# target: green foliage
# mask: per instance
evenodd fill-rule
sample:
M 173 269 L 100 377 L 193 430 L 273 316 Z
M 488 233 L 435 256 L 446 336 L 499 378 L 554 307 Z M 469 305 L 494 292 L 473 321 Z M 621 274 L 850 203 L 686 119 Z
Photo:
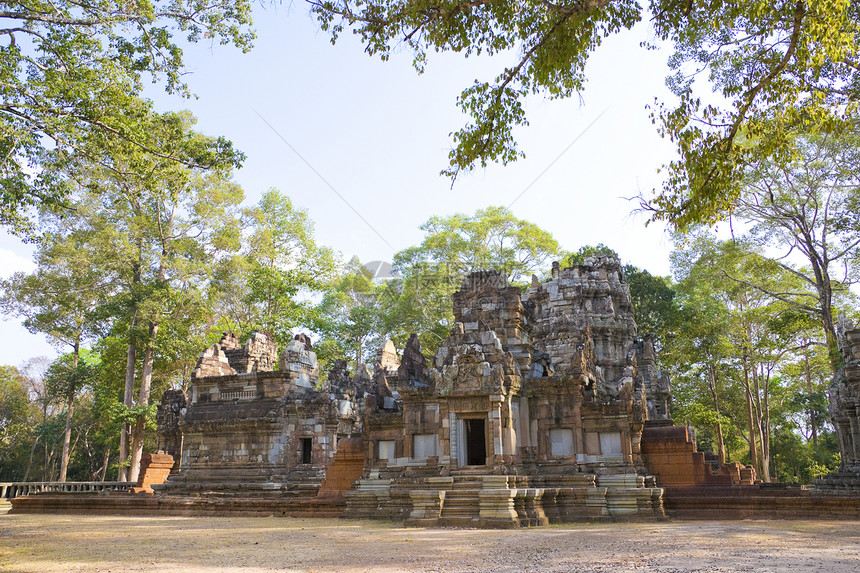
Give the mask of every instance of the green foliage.
M 813 318 L 779 296 L 774 296 L 756 285 L 777 285 L 782 293 L 815 293 L 799 276 L 755 251 L 753 242 L 739 238 L 724 242 L 705 235 L 688 238 L 684 248 L 673 252 L 673 267 L 679 282 L 674 286 L 679 314 L 659 358 L 663 366 L 672 371 L 675 415 L 701 419 L 715 425 L 718 418 L 709 419 L 701 415 L 702 411 L 718 412 L 730 458 L 757 464 L 761 478 L 810 480 L 811 462 L 829 460 L 835 448 L 828 425 L 823 395 L 831 376 L 824 334 Z M 701 435 L 712 439 L 714 425 Z
M 462 276 L 476 270 L 499 270 L 513 283 L 520 281 L 530 273 L 546 273 L 545 268 L 550 259 L 559 254 L 558 243 L 550 234 L 534 224 L 517 218 L 505 207 L 489 207 L 478 211 L 472 216 L 458 214 L 448 217 L 433 217 L 420 227 L 425 233 L 425 238 L 419 246 L 409 248 L 395 254 L 394 267 L 405 274 L 414 268 L 421 268 L 423 272 L 437 272 L 441 278 Z
M 188 43 L 204 38 L 230 43 L 247 51 L 254 36 L 249 30 L 251 5 L 249 0 L 204 2 L 197 0 L 149 0 L 141 2 L 102 0 L 82 3 L 69 0 L 0 2 L 0 17 L 5 25 L 0 30 L 0 220 L 14 232 L 28 234 L 33 231 L 28 211 L 31 206 L 57 209 L 67 207 L 70 190 L 63 179 L 56 176 L 56 166 L 82 159 L 91 164 L 110 163 L 103 150 L 110 145 L 130 145 L 149 157 L 199 166 L 211 166 L 217 155 L 233 152 L 229 143 L 221 137 L 211 146 L 198 139 L 186 139 L 180 147 L 164 145 L 164 141 L 152 135 L 152 103 L 138 99 L 146 79 L 163 83 L 168 92 L 190 96 L 183 78 L 184 71 L 181 46 L 173 36 L 178 32 Z
M 45 375 L 44 381 L 47 395 L 51 401 L 63 402 L 69 394 L 75 394 L 84 388 L 96 382 L 100 365 L 100 357 L 86 349 L 82 349 L 77 357 L 72 353 L 66 353 L 52 362 Z
M 677 144 L 681 158 L 669 164 L 663 192 L 649 205 L 656 219 L 668 220 L 684 231 L 696 223 L 712 223 L 726 214 L 739 197 L 746 169 L 768 159 L 781 163 L 800 157 L 792 142 L 792 132 L 797 129 L 820 133 L 838 133 L 849 127 L 858 110 L 856 103 L 857 71 L 855 64 L 858 13 L 851 0 L 830 0 L 790 3 L 754 2 L 718 2 L 685 4 L 667 0 L 652 2 L 657 37 L 674 44 L 676 52 L 669 64 L 675 70 L 668 83 L 680 100 L 675 107 L 658 106 L 652 116 L 663 134 Z M 696 80 L 703 79 L 707 70 L 707 84 L 726 102 L 718 105 L 696 95 Z
M 110 287 L 105 282 L 105 277 L 93 263 L 93 252 L 89 245 L 94 237 L 91 231 L 73 229 L 67 234 L 46 232 L 35 253 L 36 271 L 31 274 L 19 272 L 6 279 L 0 279 L 0 308 L 6 315 L 16 315 L 23 318 L 23 324 L 31 333 L 45 333 L 53 343 L 73 349 L 96 334 L 100 320 L 98 309 Z
M 609 256 L 620 260 L 619 254 L 615 251 L 602 243 L 595 246 L 591 245 L 582 246 L 577 252 L 570 252 L 564 255 L 560 264 L 562 268 L 572 267 L 578 265 L 584 264 L 586 258 L 601 255 Z
M 323 291 L 334 277 L 336 268 L 335 255 L 331 249 L 317 244 L 313 234 L 313 223 L 305 210 L 295 207 L 289 197 L 274 189 L 265 192 L 258 205 L 242 210 L 242 228 L 248 230 L 247 239 L 236 233 L 236 253 L 220 260 L 213 272 L 210 295 L 219 312 L 219 324 L 238 333 L 247 334 L 254 330 L 262 330 L 272 333 L 279 344 L 284 345 L 292 339 L 294 328 L 315 324 L 317 317 L 313 297 Z
M 368 53 L 386 59 L 395 48 L 411 49 L 415 68 L 421 73 L 430 52 L 452 51 L 465 55 L 490 54 L 513 59 L 493 80 L 480 80 L 463 90 L 456 103 L 469 118 L 467 125 L 452 134 L 454 144 L 445 173 L 451 176 L 497 160 L 505 164 L 522 156 L 513 136 L 514 127 L 528 125 L 522 102 L 530 93 L 565 99 L 584 89 L 586 59 L 608 37 L 649 17 L 659 40 L 674 46 L 669 84 L 679 100 L 673 104 L 657 104 L 651 115 L 661 133 L 676 145 L 681 158 L 666 165 L 667 176 L 662 192 L 642 205 L 657 220 L 665 220 L 682 229 L 723 216 L 737 198 L 745 167 L 765 157 L 783 160 L 793 155 L 787 133 L 798 126 L 835 134 L 857 116 L 856 35 L 858 31 L 858 12 L 851 0 L 817 0 L 806 2 L 679 2 L 675 0 L 651 0 L 646 7 L 630 0 L 593 0 L 576 3 L 557 3 L 541 1 L 458 2 L 442 0 L 415 2 L 324 0 L 312 3 L 312 12 L 334 42 L 348 26 L 360 37 Z M 716 98 L 696 95 L 716 91 Z
M 462 170 L 471 170 L 477 165 L 486 166 L 488 161 L 510 162 L 521 156 L 513 136 L 513 127 L 527 125 L 522 99 L 529 93 L 543 93 L 552 98 L 568 97 L 582 89 L 585 82 L 584 69 L 588 54 L 602 43 L 603 38 L 624 28 L 629 28 L 641 18 L 639 7 L 633 0 L 589 2 L 585 4 L 566 6 L 539 1 L 462 3 L 445 0 L 429 2 L 392 2 L 381 0 L 365 2 L 333 1 L 314 2 L 312 10 L 323 29 L 329 31 L 334 42 L 345 27 L 351 26 L 365 44 L 367 53 L 387 59 L 393 49 L 404 45 L 413 51 L 415 70 L 423 71 L 428 52 L 455 51 L 465 56 L 506 52 L 519 54 L 518 61 L 505 69 L 492 81 L 477 81 L 461 93 L 456 103 L 471 121 L 453 134 L 455 146 L 449 154 L 450 166 L 444 173 L 454 177 Z
M 403 348 L 412 332 L 417 334 L 424 354 L 428 356 L 435 354 L 441 343 L 449 334 L 454 321 L 450 296 L 459 288 L 462 276 L 447 265 L 438 266 L 430 263 L 414 264 L 405 270 L 402 277 L 385 283 L 380 294 L 380 304 L 383 308 L 385 331 L 398 348 Z
M 374 284 L 370 273 L 360 263 L 357 258 L 352 258 L 339 276 L 327 290 L 316 310 L 317 324 L 314 330 L 320 333 L 327 343 L 323 352 L 326 364 L 335 359 L 349 359 L 353 364 L 368 363 L 372 353 L 381 346 L 385 319 L 379 299 L 384 286 Z
M 460 287 L 463 277 L 470 272 L 480 270 L 499 270 L 512 284 L 522 281 L 530 274 L 544 275 L 548 270 L 548 262 L 559 253 L 558 243 L 550 234 L 532 223 L 516 218 L 508 209 L 501 207 L 487 207 L 470 216 L 459 214 L 448 217 L 433 217 L 420 227 L 426 234 L 420 245 L 408 248 L 394 255 L 394 266 L 401 274 L 400 278 L 387 282 L 379 297 L 385 314 L 385 329 L 394 342 L 402 348 L 411 333 L 418 333 L 424 354 L 433 354 L 454 325 L 450 298 Z
M 663 342 L 669 338 L 678 327 L 678 322 L 682 319 L 676 296 L 676 291 L 670 277 L 659 277 L 652 275 L 646 270 L 638 268 L 632 265 L 626 265 L 625 270 L 639 334 L 642 336 L 650 334 L 654 336 L 658 349 L 662 347 Z
M 36 413 L 29 400 L 25 386 L 26 381 L 16 368 L 9 366 L 0 366 L 0 480 L 12 480 L 20 477 L 19 473 L 26 464 L 26 457 L 27 449 L 33 438 L 33 426 L 31 422 L 33 417 Z

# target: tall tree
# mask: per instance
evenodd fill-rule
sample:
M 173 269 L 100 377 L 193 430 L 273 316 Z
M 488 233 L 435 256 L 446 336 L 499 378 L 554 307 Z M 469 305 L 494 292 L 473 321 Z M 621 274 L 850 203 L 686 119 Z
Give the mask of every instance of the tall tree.
M 318 324 L 315 329 L 338 348 L 338 354 L 351 358 L 354 364 L 366 363 L 370 350 L 380 345 L 384 318 L 379 299 L 381 287 L 375 284 L 369 271 L 361 265 L 356 257 L 349 261 L 341 274 L 327 290 L 316 310 Z
M 718 334 L 726 343 L 722 353 L 711 356 L 712 372 L 722 371 L 723 386 L 722 403 L 730 407 L 723 409 L 739 428 L 746 426 L 748 432 L 743 437 L 748 443 L 750 460 L 764 480 L 769 481 L 773 474 L 773 429 L 790 425 L 786 408 L 793 394 L 808 393 L 809 384 L 800 386 L 796 363 L 816 344 L 823 345 L 823 333 L 811 339 L 810 319 L 792 306 L 752 286 L 766 279 L 780 286 L 784 292 L 802 288 L 796 275 L 771 264 L 767 258 L 752 252 L 751 245 L 739 240 L 718 241 L 709 236 L 703 236 L 689 242 L 686 249 L 673 252 L 673 266 L 677 275 L 684 280 L 677 286 L 688 312 L 697 321 L 710 300 L 719 304 L 721 316 L 709 318 L 707 323 L 722 324 Z M 683 324 L 678 337 L 668 346 L 670 357 L 689 335 Z M 686 299 L 687 294 L 696 291 L 707 294 L 707 300 Z M 696 325 L 700 329 L 707 332 L 706 325 Z
M 334 277 L 337 266 L 334 252 L 330 248 L 317 244 L 314 234 L 314 226 L 306 210 L 295 207 L 288 196 L 275 189 L 270 189 L 264 193 L 257 205 L 242 210 L 243 234 L 235 254 L 220 261 L 210 290 L 218 308 L 222 327 L 244 333 L 255 329 L 271 332 L 280 343 L 285 344 L 292 339 L 292 330 L 299 326 L 313 323 L 316 318 L 313 296 L 322 293 Z
M 93 338 L 99 325 L 98 309 L 110 290 L 93 257 L 90 232 L 84 229 L 75 229 L 69 234 L 48 233 L 44 236 L 35 255 L 37 269 L 33 274 L 17 273 L 6 280 L 0 280 L 0 308 L 6 313 L 24 317 L 23 324 L 31 333 L 45 333 L 54 344 L 68 347 L 72 358 L 69 367 L 54 373 L 55 387 L 60 385 L 56 379 L 64 373 L 69 375 L 62 383 L 67 415 L 65 423 L 59 481 L 65 481 L 69 462 L 71 429 L 75 397 L 80 388 L 79 359 L 82 343 Z
M 127 328 L 126 376 L 123 402 L 127 408 L 135 408 L 133 429 L 124 431 L 120 443 L 120 462 L 125 463 L 131 445 L 129 474 L 119 477 L 136 479 L 143 444 L 153 372 L 158 350 L 159 332 L 163 324 L 172 320 L 187 320 L 202 303 L 200 291 L 209 275 L 209 266 L 224 245 L 223 229 L 235 230 L 235 208 L 242 198 L 241 190 L 229 180 L 229 169 L 241 161 L 241 156 L 221 140 L 207 138 L 190 130 L 194 120 L 188 114 L 167 114 L 149 116 L 145 138 L 170 152 L 170 157 L 157 157 L 129 142 L 101 141 L 103 162 L 95 164 L 85 155 L 56 166 L 55 175 L 74 191 L 75 216 L 55 217 L 52 223 L 60 233 L 72 226 L 83 226 L 90 232 L 94 247 L 100 254 L 97 271 L 111 281 L 116 292 L 113 313 Z M 210 166 L 192 169 L 173 160 L 175 156 L 187 157 L 190 163 Z M 140 381 L 136 407 L 133 393 L 138 375 Z
M 559 254 L 558 244 L 551 234 L 532 223 L 515 217 L 511 211 L 503 207 L 489 207 L 477 211 L 473 216 L 458 214 L 448 217 L 432 217 L 420 227 L 426 233 L 421 245 L 403 250 L 395 255 L 395 266 L 402 271 L 417 264 L 429 262 L 435 265 L 449 267 L 453 273 L 463 275 L 474 270 L 499 270 L 512 282 L 522 281 L 529 273 L 545 273 L 550 259 Z
M 860 278 L 860 130 L 840 135 L 807 135 L 795 138 L 793 143 L 796 154 L 790 161 L 761 161 L 748 169 L 743 189 L 733 215 L 752 227 L 748 234 L 752 239 L 750 251 L 775 252 L 773 257 L 761 260 L 761 264 L 772 266 L 772 270 L 762 269 L 758 281 L 729 275 L 797 309 L 820 323 L 834 368 L 838 368 L 839 355 L 834 322 L 834 301 L 841 296 L 850 296 L 849 288 Z M 799 279 L 791 286 L 776 278 L 788 273 Z
M 53 362 L 46 373 L 45 382 L 49 395 L 56 396 L 65 403 L 65 419 L 62 437 L 62 447 L 58 479 L 61 483 L 66 481 L 71 455 L 71 441 L 72 427 L 75 411 L 75 402 L 78 394 L 86 385 L 94 383 L 94 373 L 97 367 L 97 358 L 79 345 L 69 354 L 65 354 Z
M 681 316 L 676 297 L 677 293 L 670 277 L 662 277 L 651 275 L 648 271 L 628 264 L 625 269 L 639 335 L 643 336 L 649 334 L 653 335 L 657 347 L 661 348 L 666 341 L 676 329 Z
M 81 155 L 96 165 L 104 163 L 102 139 L 129 143 L 156 157 L 188 163 L 190 158 L 147 137 L 147 117 L 152 111 L 152 104 L 139 98 L 145 78 L 161 82 L 168 92 L 190 95 L 184 77 L 182 42 L 173 37 L 179 32 L 188 43 L 207 38 L 248 50 L 254 35 L 249 29 L 251 5 L 249 0 L 205 2 L 201 0 L 149 0 L 130 2 L 115 0 L 80 1 L 71 0 L 28 0 L 0 3 L 0 187 L 0 224 L 8 225 L 13 232 L 26 233 L 33 231 L 28 215 L 29 207 L 66 206 L 69 189 L 43 168 L 46 163 L 64 162 Z
M 401 274 L 400 278 L 386 284 L 381 299 L 386 312 L 387 330 L 399 344 L 405 343 L 410 333 L 418 333 L 422 347 L 427 352 L 433 353 L 449 332 L 452 325 L 451 296 L 460 287 L 463 275 L 476 270 L 498 270 L 512 283 L 522 282 L 529 274 L 545 275 L 549 270 L 549 261 L 560 254 L 558 244 L 551 234 L 532 223 L 515 217 L 508 209 L 501 207 L 489 207 L 478 211 L 473 215 L 458 214 L 447 217 L 433 217 L 420 227 L 426 234 L 420 245 L 405 249 L 394 256 L 394 266 Z
M 26 378 L 13 366 L 0 366 L 0 479 L 13 481 L 21 478 L 27 461 L 26 451 L 30 450 L 33 431 L 36 424 L 36 412 L 28 396 L 26 385 Z
M 860 75 L 856 65 L 858 10 L 851 0 L 764 2 L 650 0 L 646 8 L 632 0 L 591 0 L 583 2 L 434 0 L 419 2 L 308 0 L 317 19 L 334 41 L 347 26 L 360 36 L 367 52 L 387 60 L 394 49 L 412 49 L 414 66 L 420 74 L 430 52 L 451 51 L 468 55 L 485 53 L 513 60 L 494 79 L 477 81 L 462 92 L 457 103 L 470 122 L 453 134 L 454 144 L 445 173 L 452 176 L 494 160 L 507 163 L 522 155 L 513 136 L 513 128 L 527 124 L 523 101 L 529 94 L 543 94 L 550 98 L 566 98 L 584 89 L 586 59 L 607 37 L 630 27 L 649 16 L 659 40 L 675 46 L 670 84 L 679 102 L 653 111 L 662 134 L 677 144 L 681 159 L 670 164 L 664 190 L 649 206 L 657 219 L 666 219 L 683 228 L 695 222 L 712 220 L 738 196 L 737 181 L 744 166 L 754 158 L 786 155 L 785 129 L 800 124 L 836 132 L 859 113 L 855 102 Z M 695 81 L 700 78 L 721 96 L 715 105 L 697 96 Z M 768 132 L 753 145 L 747 141 Z

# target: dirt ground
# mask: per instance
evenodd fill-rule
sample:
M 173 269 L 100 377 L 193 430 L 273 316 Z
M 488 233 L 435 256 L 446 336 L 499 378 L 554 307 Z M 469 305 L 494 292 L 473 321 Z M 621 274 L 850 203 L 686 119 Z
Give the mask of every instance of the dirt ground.
M 577 524 L 518 530 L 428 529 L 404 528 L 392 523 L 332 519 L 78 516 L 62 515 L 0 515 L 0 571 L 12 573 L 94 572 L 225 573 L 298 572 L 468 572 L 491 571 L 609 572 L 652 571 L 662 572 L 817 571 L 846 573 L 860 571 L 860 523 L 827 521 L 672 522 L 625 524 Z

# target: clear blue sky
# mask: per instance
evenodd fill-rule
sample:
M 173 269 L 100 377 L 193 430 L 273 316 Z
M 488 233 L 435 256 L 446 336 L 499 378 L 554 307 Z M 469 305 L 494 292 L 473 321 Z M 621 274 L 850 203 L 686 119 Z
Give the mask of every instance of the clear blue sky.
M 465 122 L 455 105 L 457 94 L 475 79 L 493 79 L 512 59 L 501 56 L 464 59 L 456 54 L 432 54 L 423 76 L 414 73 L 409 53 L 395 54 L 388 63 L 366 56 L 361 45 L 347 32 L 335 47 L 310 18 L 302 2 L 292 8 L 258 9 L 254 22 L 259 36 L 254 49 L 246 55 L 233 48 L 200 44 L 187 48 L 188 81 L 198 99 L 183 100 L 166 96 L 158 86 L 147 92 L 161 109 L 190 109 L 199 119 L 198 130 L 227 137 L 249 157 L 235 178 L 245 188 L 246 202 L 253 204 L 266 189 L 276 186 L 309 212 L 316 225 L 317 240 L 361 261 L 390 260 L 394 252 L 421 241 L 419 226 L 431 216 L 470 213 L 489 205 L 510 206 L 515 215 L 550 231 L 566 250 L 577 250 L 581 245 L 603 243 L 617 250 L 624 260 L 658 274 L 668 274 L 671 244 L 661 225 L 644 226 L 645 217 L 630 215 L 637 203 L 624 199 L 660 186 L 659 167 L 674 157 L 672 144 L 658 137 L 645 106 L 670 95 L 664 85 L 667 53 L 641 49 L 639 43 L 652 37 L 647 23 L 611 38 L 591 57 L 587 70 L 588 83 L 580 98 L 556 101 L 533 97 L 526 105 L 530 125 L 515 132 L 526 158 L 506 167 L 497 164 L 461 177 L 454 187 L 437 173 L 446 166 L 451 133 Z M 0 364 L 20 365 L 26 358 L 57 353 L 40 336 L 29 335 L 16 321 L 1 322 Z M 0 274 L 31 268 L 29 247 L 3 235 L 0 239 Z M 314 169 L 309 168 L 280 137 L 296 149 Z M 368 226 L 338 195 L 362 215 Z

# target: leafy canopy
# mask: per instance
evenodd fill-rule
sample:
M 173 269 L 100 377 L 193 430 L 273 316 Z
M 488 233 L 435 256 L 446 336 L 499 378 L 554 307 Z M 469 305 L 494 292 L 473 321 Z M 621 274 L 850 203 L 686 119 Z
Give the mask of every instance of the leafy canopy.
M 386 59 L 403 45 L 412 51 L 415 69 L 422 72 L 429 52 L 452 51 L 466 55 L 491 54 L 510 61 L 494 79 L 478 80 L 462 92 L 457 103 L 470 121 L 453 135 L 454 144 L 445 173 L 450 177 L 496 160 L 506 164 L 522 155 L 513 136 L 514 127 L 528 125 L 522 102 L 531 93 L 553 98 L 566 98 L 583 89 L 585 62 L 605 37 L 630 28 L 645 17 L 650 17 L 658 40 L 674 45 L 669 82 L 679 101 L 656 107 L 652 116 L 662 135 L 676 143 L 681 159 L 668 164 L 665 186 L 655 199 L 642 201 L 654 220 L 665 220 L 683 229 L 696 222 L 710 222 L 725 213 L 739 193 L 735 183 L 745 165 L 761 157 L 790 157 L 785 130 L 801 124 L 825 132 L 838 131 L 858 113 L 856 102 L 860 83 L 856 58 L 858 6 L 849 0 L 743 1 L 650 0 L 646 9 L 633 0 L 585 0 L 576 2 L 427 0 L 408 2 L 387 0 L 309 0 L 314 15 L 334 41 L 347 26 L 360 36 L 368 53 Z M 696 80 L 700 78 L 718 94 L 713 104 L 697 96 Z
M 146 121 L 152 110 L 151 103 L 139 99 L 144 79 L 163 83 L 168 92 L 190 95 L 183 78 L 183 51 L 175 36 L 178 32 L 190 43 L 203 38 L 233 44 L 246 51 L 254 36 L 250 29 L 250 1 L 202 0 L 95 0 L 84 2 L 72 0 L 21 0 L 13 2 L 0 2 L 0 223 L 23 235 L 32 228 L 27 211 L 34 206 L 63 206 L 68 190 L 44 168 L 46 163 L 59 163 L 75 156 L 85 156 L 94 163 L 102 163 L 103 139 L 130 143 L 149 153 L 183 162 L 206 161 L 206 156 L 179 156 L 149 138 Z M 224 148 L 230 144 L 222 140 L 218 144 Z

